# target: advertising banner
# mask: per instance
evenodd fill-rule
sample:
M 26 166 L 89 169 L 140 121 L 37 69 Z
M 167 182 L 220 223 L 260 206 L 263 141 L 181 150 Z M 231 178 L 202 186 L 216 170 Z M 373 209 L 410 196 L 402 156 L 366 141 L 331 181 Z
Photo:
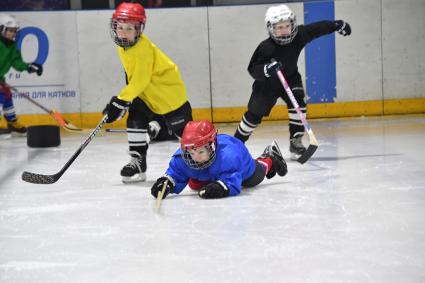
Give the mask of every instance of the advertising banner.
M 6 82 L 17 89 L 21 92 L 26 94 L 41 104 L 48 108 L 53 108 L 63 113 L 69 113 L 80 112 L 79 75 L 78 44 L 77 40 L 76 19 L 75 12 L 57 12 L 53 13 L 39 12 L 15 12 L 11 14 L 18 20 L 21 27 L 18 38 L 18 47 L 22 53 L 23 60 L 28 63 L 35 62 L 43 65 L 43 72 L 42 76 L 17 71 L 12 68 L 6 75 Z M 30 114 L 43 113 L 43 111 L 15 93 L 13 98 L 16 110 L 20 114 Z

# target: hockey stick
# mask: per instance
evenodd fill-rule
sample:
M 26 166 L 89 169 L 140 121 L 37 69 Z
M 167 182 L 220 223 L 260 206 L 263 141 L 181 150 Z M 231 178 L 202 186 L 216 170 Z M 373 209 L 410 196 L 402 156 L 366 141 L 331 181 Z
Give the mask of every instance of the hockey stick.
M 39 184 L 51 184 L 57 182 L 59 179 L 75 160 L 84 149 L 87 146 L 100 130 L 105 123 L 108 118 L 105 114 L 102 119 L 84 142 L 66 163 L 58 173 L 51 175 L 46 175 L 34 173 L 29 172 L 25 171 L 22 174 L 22 180 L 30 183 Z
M 156 212 L 158 213 L 160 209 L 161 202 L 163 198 L 163 196 L 165 192 L 165 190 L 168 184 L 168 178 L 164 183 L 161 191 L 160 194 L 157 195 L 156 208 Z
M 295 98 L 293 93 L 288 84 L 281 70 L 277 68 L 277 75 L 290 99 L 293 105 L 303 124 L 306 129 L 309 136 L 310 142 L 309 146 L 306 150 L 297 160 L 299 163 L 304 164 L 307 160 L 311 159 L 310 158 L 318 148 L 318 143 L 312 130 L 304 114 L 301 110 Z
M 85 130 L 80 128 L 79 128 L 65 120 L 57 111 L 53 109 L 51 110 L 48 109 L 33 99 L 23 93 L 20 93 L 16 88 L 9 86 L 14 92 L 22 97 L 23 97 L 43 110 L 53 117 L 64 129 L 70 132 L 82 132 Z
M 127 129 L 114 129 L 109 128 L 105 129 L 105 132 L 120 133 L 126 133 L 127 131 Z

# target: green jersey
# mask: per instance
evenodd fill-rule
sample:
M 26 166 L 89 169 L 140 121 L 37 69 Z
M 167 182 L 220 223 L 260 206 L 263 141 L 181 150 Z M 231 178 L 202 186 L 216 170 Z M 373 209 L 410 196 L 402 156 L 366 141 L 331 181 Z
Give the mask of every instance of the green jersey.
M 5 76 L 12 66 L 16 71 L 22 71 L 27 70 L 28 64 L 23 61 L 20 51 L 17 50 L 17 45 L 18 44 L 14 43 L 10 45 L 6 45 L 0 38 L 0 82 L 5 82 Z

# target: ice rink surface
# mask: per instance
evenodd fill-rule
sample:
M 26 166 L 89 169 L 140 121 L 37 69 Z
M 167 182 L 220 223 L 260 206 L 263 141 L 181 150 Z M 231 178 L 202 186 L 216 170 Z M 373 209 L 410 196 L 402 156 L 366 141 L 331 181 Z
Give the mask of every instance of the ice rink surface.
M 266 180 L 255 188 L 245 190 L 237 197 L 215 200 L 202 200 L 188 188 L 180 195 L 170 195 L 162 202 L 160 214 L 155 212 L 155 200 L 150 194 L 150 188 L 154 181 L 164 173 L 170 156 L 179 145 L 175 142 L 154 143 L 149 148 L 147 182 L 131 185 L 122 185 L 119 170 L 128 162 L 126 134 L 108 133 L 95 138 L 56 184 L 36 185 L 20 181 L 23 170 L 50 175 L 58 172 L 87 136 L 61 133 L 62 143 L 58 148 L 33 149 L 26 147 L 26 138 L 14 138 L 0 141 L 0 282 L 266 282 L 346 282 L 424 283 L 425 277 L 425 116 L 394 116 L 390 117 L 309 121 L 320 144 L 313 158 L 303 165 L 288 160 L 289 175 Z M 289 153 L 287 121 L 261 124 L 246 145 L 256 158 L 266 146 L 275 138 L 287 158 Z M 237 124 L 217 125 L 220 132 L 233 134 Z

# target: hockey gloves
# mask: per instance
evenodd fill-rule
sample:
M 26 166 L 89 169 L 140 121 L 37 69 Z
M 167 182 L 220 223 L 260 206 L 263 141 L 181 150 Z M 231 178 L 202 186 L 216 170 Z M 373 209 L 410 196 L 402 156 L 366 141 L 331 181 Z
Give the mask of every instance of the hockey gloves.
M 28 67 L 27 69 L 28 73 L 34 73 L 34 72 L 39 76 L 41 76 L 43 72 L 43 66 L 41 64 L 35 63 L 30 63 L 29 65 L 28 63 Z
M 157 180 L 153 185 L 151 189 L 151 193 L 156 199 L 159 193 L 160 194 L 162 190 L 164 184 L 168 179 L 168 182 L 165 188 L 165 191 L 163 195 L 163 199 L 173 190 L 175 186 L 172 177 L 168 176 L 164 176 L 157 179 Z
M 351 33 L 351 29 L 350 25 L 342 20 L 336 20 L 338 21 L 334 21 L 335 26 L 335 30 L 340 34 L 344 36 L 350 35 Z
M 198 194 L 201 198 L 208 199 L 223 198 L 228 196 L 229 194 L 229 190 L 226 186 L 225 184 L 220 181 L 217 181 L 210 183 L 201 189 L 199 190 Z
M 282 68 L 282 63 L 278 61 L 274 61 L 268 64 L 264 65 L 264 74 L 266 78 L 270 78 L 271 76 L 276 74 L 278 70 Z
M 106 123 L 111 123 L 122 118 L 125 114 L 130 104 L 130 102 L 125 101 L 118 98 L 116 97 L 118 96 L 113 96 L 110 101 L 106 106 L 104 110 L 102 111 L 103 115 L 108 115 L 108 120 L 107 118 Z

